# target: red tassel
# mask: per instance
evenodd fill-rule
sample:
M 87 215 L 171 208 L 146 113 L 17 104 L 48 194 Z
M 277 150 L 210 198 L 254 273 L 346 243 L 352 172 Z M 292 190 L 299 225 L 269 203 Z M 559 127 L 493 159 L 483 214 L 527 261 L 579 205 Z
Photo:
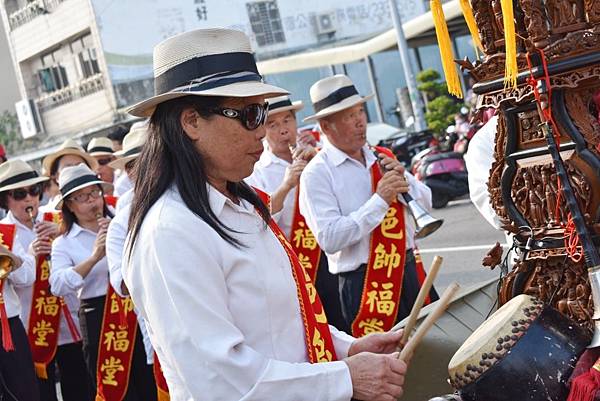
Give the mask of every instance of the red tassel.
M 568 399 L 567 401 L 594 401 L 596 393 L 600 388 L 600 359 L 598 359 L 592 368 L 587 372 L 575 378 L 572 383 Z
M 65 317 L 67 324 L 68 327 L 74 342 L 78 342 L 81 341 L 81 336 L 77 327 L 72 317 L 69 309 L 63 298 L 61 296 L 60 300 L 63 312 L 63 316 Z
M 2 345 L 5 351 L 10 352 L 15 350 L 13 342 L 8 318 L 6 310 L 2 290 L 3 292 L 4 281 L 0 285 L 0 316 L 2 332 Z

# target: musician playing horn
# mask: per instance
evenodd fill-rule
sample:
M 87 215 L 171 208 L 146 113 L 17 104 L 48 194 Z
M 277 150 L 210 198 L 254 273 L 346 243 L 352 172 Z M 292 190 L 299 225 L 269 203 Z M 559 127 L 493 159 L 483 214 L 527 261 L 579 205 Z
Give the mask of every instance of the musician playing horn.
M 367 120 L 364 104 L 373 96 L 360 97 L 353 83 L 347 76 L 340 74 L 320 80 L 311 87 L 310 93 L 315 113 L 304 121 L 318 121 L 328 141 L 322 150 L 306 167 L 300 179 L 300 210 L 321 247 L 327 254 L 331 273 L 339 275 L 343 316 L 357 338 L 373 332 L 384 332 L 409 314 L 425 276 L 422 264 L 415 260 L 414 247 L 415 224 L 403 201 L 398 201 L 399 195 L 407 192 L 426 209 L 431 209 L 431 192 L 428 187 L 415 179 L 395 158 L 385 155 L 379 160 L 366 142 Z M 433 288 L 428 301 L 439 298 Z
M 154 48 L 155 96 L 134 106 L 130 112 L 139 117 L 150 117 L 149 135 L 136 164 L 136 176 L 123 275 L 125 283 L 140 314 L 148 323 L 150 337 L 163 368 L 172 401 L 211 400 L 246 400 L 343 401 L 354 397 L 361 400 L 393 400 L 401 395 L 406 365 L 391 354 L 400 338 L 398 333 L 379 334 L 357 340 L 329 326 L 316 291 L 281 229 L 271 219 L 270 212 L 255 190 L 242 181 L 251 174 L 262 152 L 268 106 L 264 99 L 288 93 L 282 89 L 264 83 L 258 72 L 248 37 L 239 31 L 224 29 L 202 29 L 184 33 L 165 40 Z

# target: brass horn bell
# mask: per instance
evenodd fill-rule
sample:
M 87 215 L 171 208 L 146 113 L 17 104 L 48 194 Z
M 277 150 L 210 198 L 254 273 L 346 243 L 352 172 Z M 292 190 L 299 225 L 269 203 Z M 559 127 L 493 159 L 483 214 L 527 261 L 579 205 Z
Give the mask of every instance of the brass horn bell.
M 0 281 L 5 279 L 12 271 L 14 267 L 14 263 L 12 258 L 10 256 L 6 255 L 0 255 Z
M 437 219 L 432 216 L 416 201 L 409 195 L 407 193 L 402 195 L 407 203 L 416 224 L 416 229 L 415 238 L 419 239 L 424 238 L 431 234 L 441 227 L 444 221 L 443 219 Z

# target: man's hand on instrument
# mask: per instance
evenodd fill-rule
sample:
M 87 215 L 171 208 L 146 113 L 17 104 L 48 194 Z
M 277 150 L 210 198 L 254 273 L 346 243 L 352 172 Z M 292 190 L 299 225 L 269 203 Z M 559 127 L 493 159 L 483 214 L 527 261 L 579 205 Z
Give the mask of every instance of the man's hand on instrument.
M 393 401 L 402 396 L 404 380 L 407 369 L 407 364 L 403 361 L 398 359 L 398 354 L 381 355 L 367 352 L 363 352 L 349 357 L 343 360 L 348 366 L 351 377 L 353 389 L 353 398 L 358 400 L 371 401 Z
M 403 330 L 398 330 L 398 331 L 382 333 L 374 333 L 358 339 L 353 342 L 348 352 L 349 356 L 355 355 L 362 352 L 369 352 L 379 354 L 390 354 L 396 351 L 403 334 Z
M 308 162 L 302 159 L 297 159 L 289 166 L 288 166 L 285 172 L 284 180 L 283 182 L 287 187 L 290 190 L 298 185 L 301 174 Z
M 390 171 L 395 171 L 402 175 L 404 175 L 405 171 L 405 167 L 396 159 L 380 153 L 379 157 L 380 161 L 379 162 L 381 166 L 385 169 L 385 172 Z
M 378 183 L 376 193 L 382 198 L 389 204 L 396 200 L 399 194 L 409 192 L 409 185 L 404 175 L 399 173 L 395 170 L 386 172 Z
M 301 146 L 297 146 L 294 151 L 292 155 L 293 160 L 298 160 L 298 159 L 307 161 L 307 162 L 311 160 L 317 153 L 316 148 L 310 145 L 303 145 Z

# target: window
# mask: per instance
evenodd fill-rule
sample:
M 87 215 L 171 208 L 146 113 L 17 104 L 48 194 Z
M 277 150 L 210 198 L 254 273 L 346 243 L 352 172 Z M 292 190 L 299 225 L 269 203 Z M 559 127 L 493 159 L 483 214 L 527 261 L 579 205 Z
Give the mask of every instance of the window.
M 264 1 L 249 3 L 246 4 L 252 30 L 255 35 L 258 46 L 262 46 L 280 43 L 285 43 L 285 37 L 277 2 L 273 0 L 274 1 Z
M 78 54 L 78 58 L 84 78 L 89 78 L 89 77 L 100 73 L 100 71 L 96 55 L 95 49 L 85 49 Z
M 38 75 L 42 88 L 43 92 L 49 93 L 64 88 L 68 86 L 68 81 L 66 72 L 65 68 L 59 65 L 44 68 L 38 71 Z

